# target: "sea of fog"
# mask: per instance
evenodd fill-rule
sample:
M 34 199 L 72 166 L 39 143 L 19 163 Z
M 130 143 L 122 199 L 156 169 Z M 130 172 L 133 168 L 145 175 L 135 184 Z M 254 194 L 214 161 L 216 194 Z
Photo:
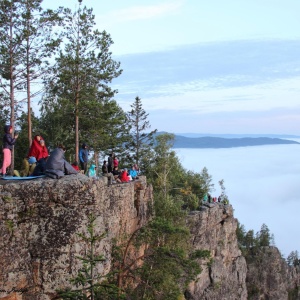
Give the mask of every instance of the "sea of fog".
M 300 251 L 300 241 L 299 237 L 300 219 L 300 145 L 273 145 L 231 148 L 213 149 L 175 149 L 182 164 L 186 169 L 199 172 L 206 167 L 213 180 L 215 191 L 211 192 L 212 196 L 217 196 L 221 193 L 218 181 L 223 178 L 227 196 L 234 209 L 234 216 L 244 225 L 246 230 L 252 229 L 256 232 L 260 230 L 261 226 L 264 222 L 275 236 L 275 244 L 286 258 L 291 251 L 297 250 Z

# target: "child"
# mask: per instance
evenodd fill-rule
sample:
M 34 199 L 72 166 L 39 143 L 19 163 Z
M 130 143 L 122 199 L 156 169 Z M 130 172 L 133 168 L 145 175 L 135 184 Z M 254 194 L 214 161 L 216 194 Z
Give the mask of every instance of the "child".
M 3 162 L 2 167 L 0 170 L 0 176 L 5 176 L 6 172 L 6 170 L 11 164 L 11 152 L 15 143 L 17 138 L 18 138 L 18 134 L 15 133 L 14 138 L 12 136 L 12 130 L 13 130 L 11 125 L 6 125 L 4 128 L 5 135 L 3 137 Z

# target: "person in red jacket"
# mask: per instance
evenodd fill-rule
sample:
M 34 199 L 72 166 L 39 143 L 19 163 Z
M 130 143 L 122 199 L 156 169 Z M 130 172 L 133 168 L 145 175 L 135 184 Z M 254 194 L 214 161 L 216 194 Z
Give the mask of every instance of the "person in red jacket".
M 40 145 L 38 149 L 37 157 L 37 161 L 39 161 L 41 159 L 47 159 L 49 155 L 48 150 L 45 144 L 45 142 L 42 138 L 39 143 Z
M 129 182 L 130 180 L 130 179 L 128 175 L 127 169 L 125 168 L 121 173 L 120 178 L 121 182 Z
M 33 140 L 29 151 L 27 156 L 28 158 L 31 157 L 35 157 L 38 161 L 38 156 L 40 148 L 41 148 L 40 141 L 42 138 L 39 134 L 37 136 L 36 134 Z

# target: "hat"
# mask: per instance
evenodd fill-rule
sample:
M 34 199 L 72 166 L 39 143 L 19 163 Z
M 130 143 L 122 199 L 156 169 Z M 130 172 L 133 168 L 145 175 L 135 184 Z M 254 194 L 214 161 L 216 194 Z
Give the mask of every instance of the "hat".
M 37 161 L 35 157 L 31 156 L 31 158 L 30 156 L 28 160 L 29 164 L 37 163 L 35 162 Z

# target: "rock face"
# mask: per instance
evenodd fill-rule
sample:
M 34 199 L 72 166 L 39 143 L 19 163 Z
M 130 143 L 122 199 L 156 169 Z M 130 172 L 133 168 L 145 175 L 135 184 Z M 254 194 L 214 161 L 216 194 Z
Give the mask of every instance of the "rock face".
M 90 214 L 95 216 L 95 234 L 106 233 L 106 237 L 96 244 L 96 254 L 102 254 L 107 260 L 98 266 L 96 272 L 104 274 L 111 269 L 111 252 L 113 241 L 123 239 L 149 220 L 153 194 L 152 187 L 147 185 L 146 178 L 130 183 L 107 186 L 107 178 L 94 180 L 82 175 L 71 175 L 59 180 L 49 179 L 40 179 L 32 181 L 8 182 L 0 183 L 0 300 L 46 300 L 55 299 L 56 291 L 70 285 L 69 280 L 77 274 L 82 262 L 75 256 L 84 256 L 87 250 L 87 246 L 77 233 L 86 233 Z M 191 212 L 186 220 L 192 232 L 191 245 L 192 250 L 209 250 L 211 258 L 198 260 L 202 270 L 195 281 L 190 284 L 185 293 L 185 300 L 233 300 L 258 299 L 293 300 L 299 299 L 300 272 L 299 268 L 289 267 L 281 257 L 279 251 L 273 247 L 266 247 L 262 249 L 247 262 L 238 247 L 236 233 L 237 221 L 234 217 L 232 206 L 217 203 L 203 205 L 200 211 Z
M 233 299 L 247 299 L 246 279 L 247 269 L 245 258 L 242 256 L 237 244 L 236 231 L 237 221 L 233 217 L 233 210 L 231 205 L 216 204 L 207 204 L 201 207 L 201 211 L 194 212 L 190 214 L 188 221 L 192 234 L 192 248 L 195 249 L 209 250 L 211 254 L 211 259 L 207 260 L 199 260 L 202 270 L 196 281 L 191 283 L 186 293 L 186 299 L 193 300 L 205 299 L 210 300 L 214 299 L 218 300 Z
M 282 258 L 280 253 L 276 247 L 261 247 L 247 259 L 248 271 L 246 280 L 249 299 L 257 300 L 262 299 L 282 300 L 285 299 L 300 299 L 300 292 L 299 288 L 300 284 L 300 271 L 299 267 L 290 267 Z
M 77 234 L 87 232 L 88 217 L 92 214 L 96 217 L 95 224 L 95 234 L 107 233 L 106 237 L 97 244 L 97 252 L 107 258 L 97 271 L 105 274 L 110 268 L 110 260 L 112 241 L 132 232 L 139 226 L 148 220 L 148 205 L 152 200 L 152 186 L 147 186 L 145 177 L 136 182 L 107 186 L 107 179 L 94 180 L 82 175 L 69 175 L 59 180 L 47 179 L 40 179 L 32 181 L 12 182 L 0 186 L 0 299 L 24 299 L 29 300 L 52 299 L 56 291 L 69 285 L 69 279 L 75 276 L 81 265 L 76 256 L 83 256 L 88 246 L 80 238 Z
M 244 300 L 248 299 L 257 300 L 300 300 L 300 267 L 289 267 L 276 247 L 262 247 L 258 249 L 256 253 L 248 257 L 246 261 L 238 247 L 236 232 L 237 221 L 233 216 L 233 211 L 232 206 L 216 203 L 214 204 L 207 204 L 201 207 L 201 211 L 193 212 L 189 216 L 188 221 L 192 234 L 192 249 L 196 249 L 209 250 L 211 254 L 211 260 L 198 260 L 203 270 L 198 276 L 196 280 L 190 284 L 185 294 L 187 300 L 228 300 L 239 299 Z

